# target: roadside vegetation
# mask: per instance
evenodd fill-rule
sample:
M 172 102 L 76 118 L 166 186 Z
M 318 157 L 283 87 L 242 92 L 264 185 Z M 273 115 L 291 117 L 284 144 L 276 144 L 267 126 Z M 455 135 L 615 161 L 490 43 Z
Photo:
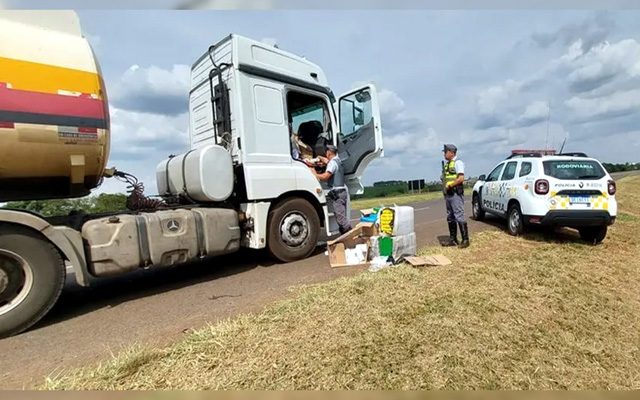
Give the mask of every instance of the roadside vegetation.
M 167 348 L 134 347 L 99 365 L 47 378 L 43 388 L 54 389 L 640 389 L 640 237 L 640 177 L 634 176 L 618 181 L 619 218 L 601 246 L 583 244 L 576 233 L 566 229 L 549 238 L 535 233 L 518 239 L 496 230 L 473 235 L 471 247 L 464 250 L 430 247 L 422 249 L 423 254 L 443 253 L 453 261 L 453 266 L 415 269 L 405 265 L 316 285 L 294 288 L 290 299 L 273 304 L 260 313 L 245 315 L 187 333 L 180 341 Z
M 403 205 L 410 204 L 432 200 L 443 196 L 441 191 L 436 192 L 431 192 L 416 194 L 407 194 L 395 196 L 391 196 L 382 198 L 366 199 L 355 200 L 351 201 L 351 210 L 357 210 L 366 209 L 374 207 L 384 206 Z
M 93 195 L 75 199 L 28 200 L 26 201 L 12 201 L 5 204 L 4 208 L 20 209 L 35 212 L 47 216 L 52 216 L 67 215 L 73 211 L 81 211 L 87 213 L 92 213 L 113 212 L 126 210 L 126 195 L 121 193 L 111 194 L 104 193 L 99 195 Z

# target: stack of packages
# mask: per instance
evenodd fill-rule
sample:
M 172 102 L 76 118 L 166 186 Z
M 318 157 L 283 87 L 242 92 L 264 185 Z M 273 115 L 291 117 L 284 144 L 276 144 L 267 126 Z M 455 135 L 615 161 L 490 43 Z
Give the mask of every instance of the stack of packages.
M 355 228 L 336 239 L 328 242 L 328 252 L 331 267 L 356 266 L 382 266 L 397 263 L 405 257 L 416 255 L 416 238 L 414 230 L 414 211 L 412 207 L 401 207 L 395 206 L 363 210 L 360 222 Z
M 376 260 L 378 264 L 384 259 L 394 264 L 409 256 L 415 256 L 417 251 L 416 235 L 414 229 L 414 208 L 407 206 L 396 206 L 394 207 L 385 207 L 378 210 L 376 217 L 376 223 L 378 234 L 370 238 L 371 254 L 371 259 Z

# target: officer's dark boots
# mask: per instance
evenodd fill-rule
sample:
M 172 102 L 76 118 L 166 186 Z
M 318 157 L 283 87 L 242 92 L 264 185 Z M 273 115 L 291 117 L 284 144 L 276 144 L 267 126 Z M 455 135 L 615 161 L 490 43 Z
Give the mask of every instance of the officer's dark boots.
M 459 246 L 460 248 L 464 248 L 469 247 L 470 243 L 469 240 L 469 236 L 468 227 L 466 222 L 459 224 L 461 233 L 462 241 Z
M 450 235 L 448 239 L 443 245 L 443 246 L 454 247 L 452 246 L 457 246 L 459 243 L 457 237 L 457 226 L 456 222 L 448 222 L 449 230 Z
M 351 230 L 352 230 L 352 228 L 350 224 L 349 226 L 345 227 L 339 227 L 339 231 L 340 235 L 342 235 Z

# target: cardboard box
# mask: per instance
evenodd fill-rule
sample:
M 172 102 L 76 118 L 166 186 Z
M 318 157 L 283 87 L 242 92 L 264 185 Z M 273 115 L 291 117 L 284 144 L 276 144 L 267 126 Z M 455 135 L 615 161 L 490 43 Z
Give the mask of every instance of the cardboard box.
M 331 241 L 327 242 L 329 258 L 329 261 L 332 268 L 351 266 L 367 266 L 369 265 L 368 261 L 360 264 L 346 264 L 346 249 L 354 249 L 359 244 L 367 244 L 367 252 L 366 259 L 369 260 L 370 256 L 370 251 L 369 240 L 366 233 L 371 231 L 371 226 L 366 226 L 369 225 L 365 223 L 356 225 L 356 227 L 337 238 Z
M 362 229 L 362 236 L 369 237 L 376 236 L 380 235 L 377 227 L 374 223 L 368 222 L 361 222 L 355 227 L 361 227 Z
M 346 247 L 344 243 L 333 243 L 335 244 L 328 245 L 329 261 L 331 268 L 350 267 L 367 267 L 370 263 L 367 261 L 357 264 L 348 264 L 346 261 L 346 250 L 349 248 L 355 248 L 355 244 L 353 247 Z M 367 250 L 366 259 L 369 260 L 370 247 L 366 241 L 363 243 L 357 243 L 360 244 L 367 244 Z

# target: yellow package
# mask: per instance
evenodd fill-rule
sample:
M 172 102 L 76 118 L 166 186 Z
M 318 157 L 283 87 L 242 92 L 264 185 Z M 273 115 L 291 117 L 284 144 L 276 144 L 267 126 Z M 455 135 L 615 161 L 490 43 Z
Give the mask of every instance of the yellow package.
M 395 213 L 393 209 L 389 208 L 385 208 L 380 211 L 380 218 L 379 216 L 380 224 L 380 231 L 388 235 L 392 235 L 394 230 L 394 223 Z

